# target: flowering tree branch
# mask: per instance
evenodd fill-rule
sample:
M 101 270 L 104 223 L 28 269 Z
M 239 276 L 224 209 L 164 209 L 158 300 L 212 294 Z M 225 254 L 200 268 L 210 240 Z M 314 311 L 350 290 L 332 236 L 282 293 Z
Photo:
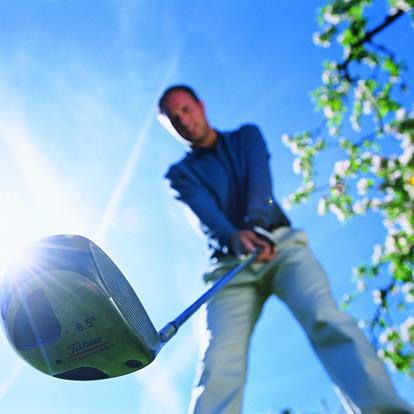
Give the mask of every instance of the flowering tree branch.
M 343 306 L 348 306 L 360 296 L 370 294 L 373 308 L 372 314 L 360 322 L 371 335 L 381 357 L 394 368 L 414 378 L 414 255 L 414 113 L 413 102 L 404 80 L 407 67 L 398 60 L 391 46 L 378 43 L 376 36 L 410 13 L 413 18 L 414 0 L 388 0 L 389 6 L 381 23 L 370 29 L 369 7 L 377 2 L 373 0 L 329 0 L 319 13 L 320 31 L 314 35 L 314 42 L 324 47 L 332 47 L 332 41 L 336 39 L 342 52 L 342 61 L 325 61 L 322 76 L 322 84 L 312 95 L 317 109 L 321 111 L 323 120 L 318 128 L 291 135 L 286 134 L 281 138 L 295 156 L 292 170 L 302 178 L 299 188 L 284 200 L 285 207 L 305 202 L 319 192 L 318 214 L 332 213 L 342 222 L 359 215 L 378 214 L 382 219 L 385 235 L 383 243 L 374 246 L 370 263 L 357 265 L 354 270 L 355 291 L 345 296 Z M 329 173 L 323 177 L 318 169 L 318 155 L 329 148 L 336 148 L 337 157 Z

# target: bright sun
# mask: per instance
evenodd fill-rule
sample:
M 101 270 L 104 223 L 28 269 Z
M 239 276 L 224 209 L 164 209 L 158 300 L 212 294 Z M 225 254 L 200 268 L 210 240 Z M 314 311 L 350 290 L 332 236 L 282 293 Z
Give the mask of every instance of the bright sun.
M 0 226 L 1 230 L 0 239 L 0 278 L 3 277 L 5 269 L 13 262 L 18 259 L 23 253 L 24 248 L 35 239 L 33 228 L 28 228 L 26 220 L 20 220 L 14 215 L 4 214 L 3 207 L 0 210 Z

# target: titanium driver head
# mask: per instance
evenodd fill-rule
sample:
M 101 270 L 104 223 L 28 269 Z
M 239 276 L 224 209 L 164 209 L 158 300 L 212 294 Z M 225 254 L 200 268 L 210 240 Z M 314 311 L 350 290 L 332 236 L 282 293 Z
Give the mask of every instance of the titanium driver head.
M 160 349 L 160 338 L 139 299 L 122 273 L 107 255 L 94 243 L 85 237 L 74 235 L 57 235 L 43 239 L 30 247 L 24 260 L 5 273 L 0 292 L 2 323 L 9 341 L 16 352 L 31 365 L 45 373 L 59 378 L 75 380 L 93 380 L 115 377 L 131 373 L 151 363 Z

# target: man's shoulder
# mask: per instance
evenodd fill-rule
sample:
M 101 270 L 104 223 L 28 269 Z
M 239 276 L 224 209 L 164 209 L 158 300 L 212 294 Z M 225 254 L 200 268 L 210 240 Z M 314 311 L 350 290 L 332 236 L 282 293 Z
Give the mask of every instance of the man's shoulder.
M 247 136 L 254 135 L 260 133 L 260 129 L 256 124 L 252 123 L 246 123 L 241 125 L 236 129 L 232 130 L 226 133 L 230 136 L 233 137 Z
M 239 145 L 245 142 L 254 140 L 262 137 L 260 129 L 256 124 L 252 123 L 246 123 L 241 125 L 237 128 L 232 130 L 226 131 L 216 131 L 226 140 L 232 141 L 235 145 Z M 185 171 L 192 166 L 197 159 L 196 153 L 190 151 L 186 153 L 183 157 L 169 166 L 167 171 L 164 176 L 169 179 L 174 176 Z
M 225 136 L 232 146 L 234 145 L 238 147 L 240 146 L 243 147 L 253 145 L 258 141 L 263 140 L 263 136 L 260 129 L 256 124 L 251 123 L 247 123 L 240 126 L 240 127 L 231 131 L 222 133 L 224 137 Z

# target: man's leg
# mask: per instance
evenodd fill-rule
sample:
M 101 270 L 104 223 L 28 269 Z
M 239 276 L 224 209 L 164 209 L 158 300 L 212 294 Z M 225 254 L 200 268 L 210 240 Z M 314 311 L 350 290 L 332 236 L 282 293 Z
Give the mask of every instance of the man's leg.
M 392 385 L 382 363 L 377 357 L 375 351 L 355 322 L 350 316 L 337 310 L 331 294 L 329 285 L 324 271 L 307 246 L 303 243 L 294 245 L 280 251 L 272 282 L 273 291 L 285 302 L 304 329 L 318 357 L 341 392 L 347 404 L 349 413 L 378 414 L 384 414 L 413 413 L 409 406 L 399 398 Z
M 263 304 L 263 297 L 253 284 L 226 287 L 206 305 L 206 330 L 202 341 L 197 376 L 191 399 L 189 413 L 222 414 L 236 414 L 240 413 L 246 373 L 246 366 L 247 352 L 250 336 Z

